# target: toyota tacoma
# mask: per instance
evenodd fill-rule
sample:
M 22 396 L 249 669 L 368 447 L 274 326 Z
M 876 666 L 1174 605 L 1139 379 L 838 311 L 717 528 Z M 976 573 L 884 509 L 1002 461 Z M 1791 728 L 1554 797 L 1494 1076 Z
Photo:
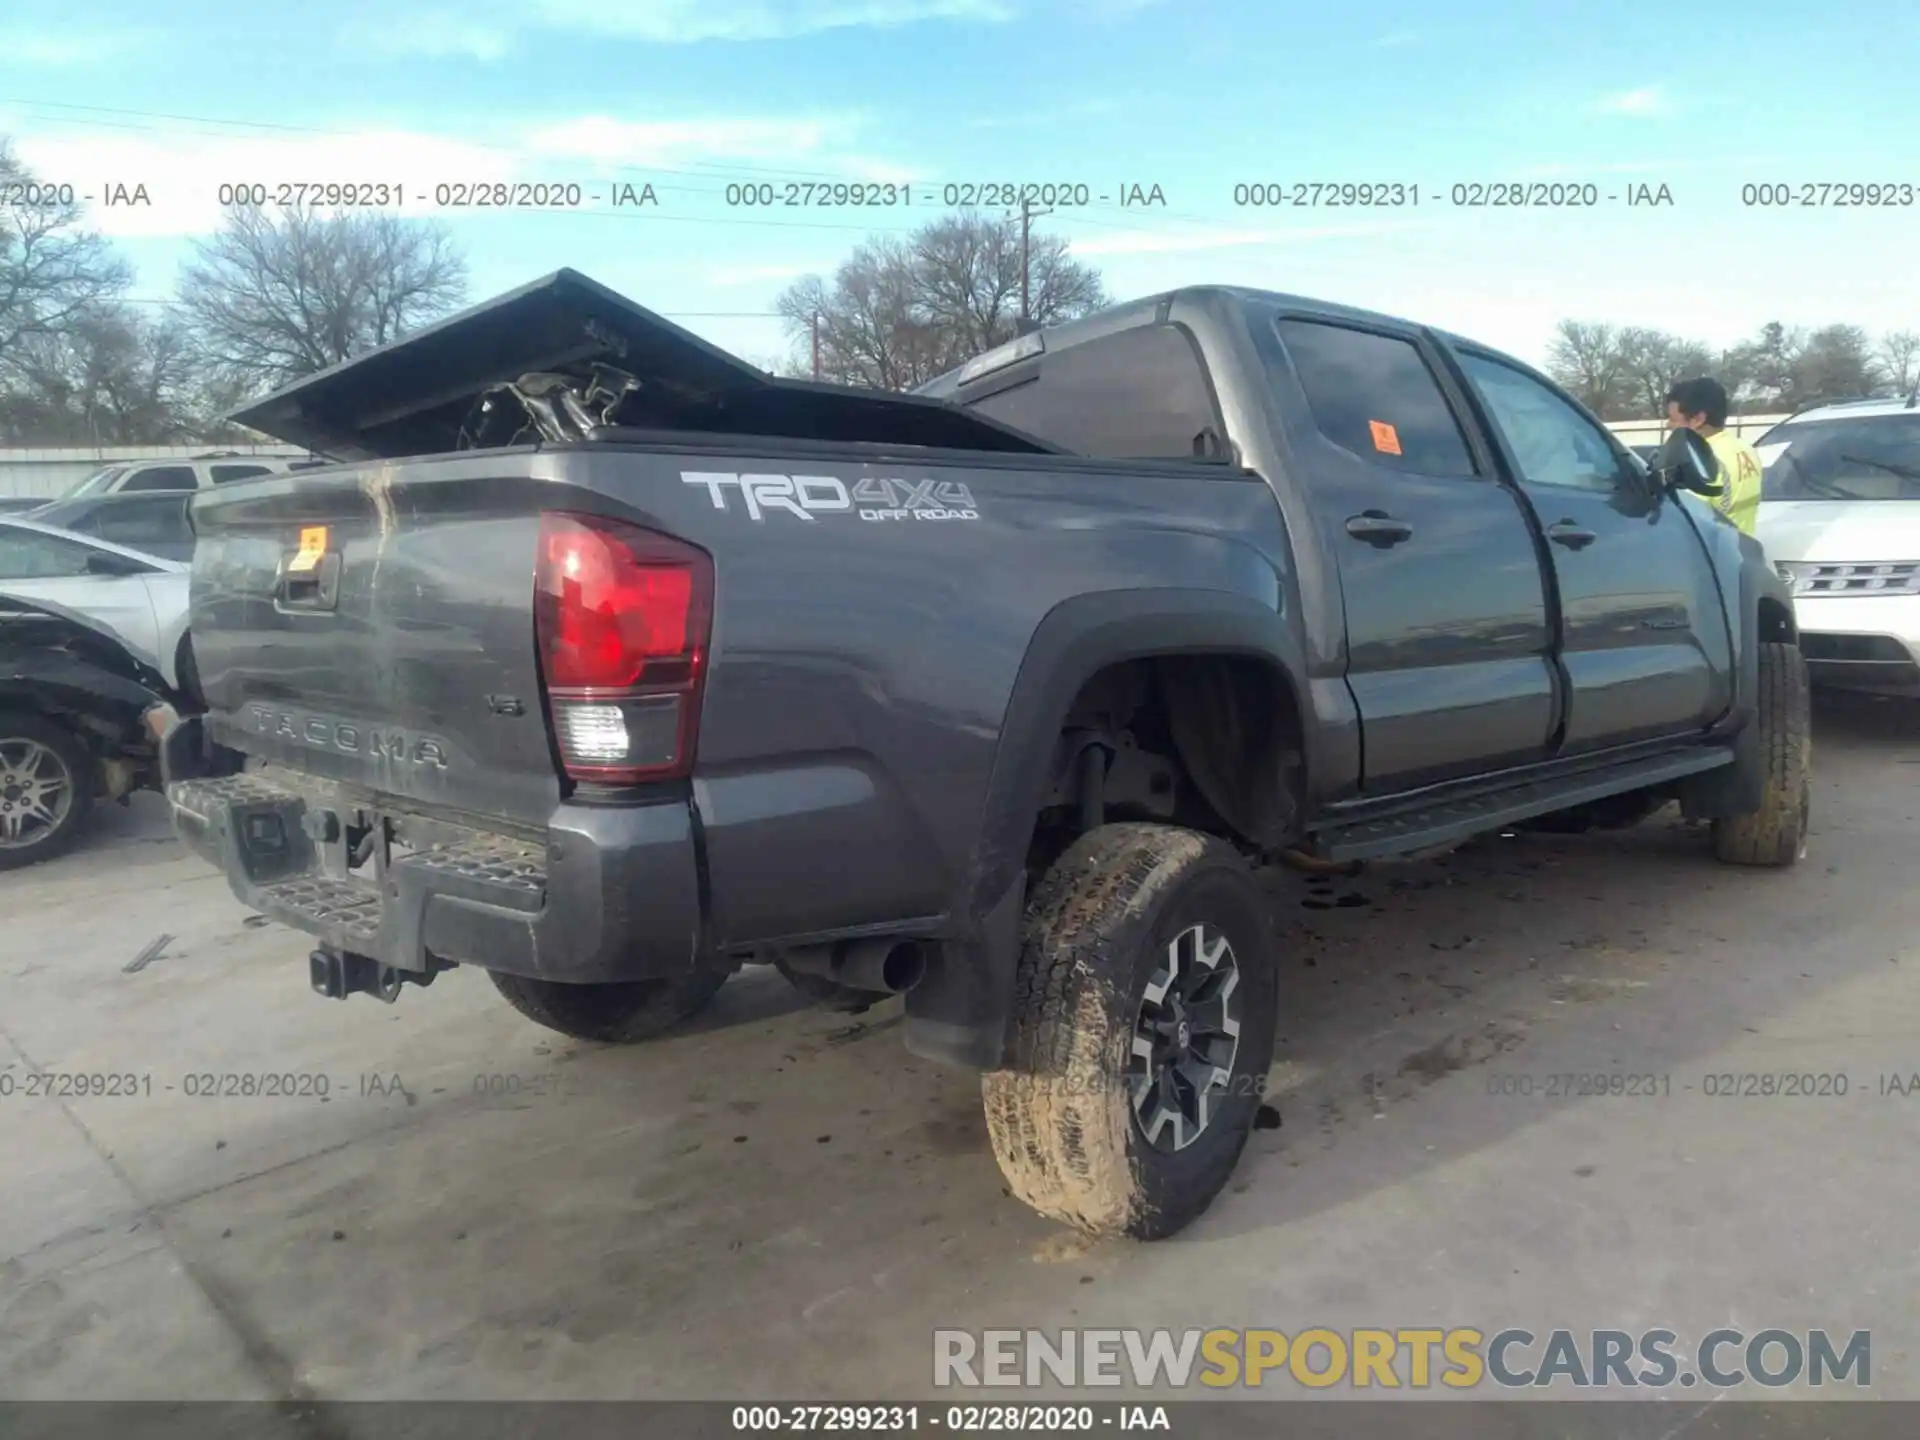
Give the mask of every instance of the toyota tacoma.
M 563 271 L 260 399 L 237 419 L 337 462 L 196 493 L 191 615 L 205 713 L 172 726 L 162 746 L 174 823 L 251 907 L 313 937 L 308 976 L 321 994 L 393 996 L 455 964 L 485 969 L 508 1002 L 542 1026 L 596 1042 L 644 1040 L 692 1014 L 743 964 L 773 964 L 817 998 L 902 996 L 910 1051 L 980 1070 L 992 1146 L 1016 1196 L 1083 1231 L 1155 1239 L 1187 1225 L 1225 1185 L 1253 1124 L 1283 1002 L 1276 932 L 1253 869 L 1283 852 L 1334 863 L 1406 855 L 1514 824 L 1624 824 L 1676 800 L 1723 862 L 1784 867 L 1802 856 L 1808 823 L 1809 703 L 1791 596 L 1758 548 L 1690 492 L 1712 490 L 1711 453 L 1677 435 L 1650 469 L 1552 381 L 1496 351 L 1423 325 L 1324 303 L 1232 287 L 1187 287 L 1017 338 L 907 396 L 772 378 L 571 270 Z

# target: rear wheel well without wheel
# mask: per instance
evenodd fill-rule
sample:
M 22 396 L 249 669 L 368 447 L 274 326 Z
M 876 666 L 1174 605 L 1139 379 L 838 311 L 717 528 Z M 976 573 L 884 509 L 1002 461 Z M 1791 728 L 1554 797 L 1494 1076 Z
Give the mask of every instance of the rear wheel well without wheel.
M 1172 822 L 1263 851 L 1283 848 L 1299 834 L 1304 779 L 1303 716 L 1293 685 L 1274 663 L 1252 654 L 1198 652 L 1147 656 L 1106 665 L 1083 683 L 1062 719 L 1028 858 L 1029 874 L 1037 877 L 1075 837 L 1102 823 L 1127 820 Z

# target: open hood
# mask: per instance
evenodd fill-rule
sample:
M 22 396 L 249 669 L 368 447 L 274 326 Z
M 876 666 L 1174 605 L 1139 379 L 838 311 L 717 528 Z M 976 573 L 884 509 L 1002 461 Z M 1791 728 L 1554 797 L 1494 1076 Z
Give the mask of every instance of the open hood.
M 234 413 L 231 419 L 282 441 L 343 461 L 395 458 L 532 440 L 617 439 L 658 431 L 687 431 L 1042 453 L 1054 447 L 937 400 L 774 378 L 573 270 L 565 269 L 291 384 Z M 511 420 L 503 424 L 493 398 L 508 393 Z

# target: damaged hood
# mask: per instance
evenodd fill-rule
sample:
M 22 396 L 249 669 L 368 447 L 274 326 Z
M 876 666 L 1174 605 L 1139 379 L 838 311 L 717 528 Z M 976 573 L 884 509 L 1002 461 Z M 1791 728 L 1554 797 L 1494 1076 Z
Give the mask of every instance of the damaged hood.
M 155 667 L 109 626 L 55 602 L 15 595 L 0 589 L 0 695 L 21 687 L 41 685 L 82 689 L 101 698 L 139 706 L 161 699 L 165 681 Z
M 1050 454 L 1054 447 L 934 399 L 774 378 L 574 270 L 564 269 L 287 386 L 233 413 L 232 420 L 274 438 L 345 462 L 389 459 L 542 440 L 617 439 L 670 430 L 881 442 Z

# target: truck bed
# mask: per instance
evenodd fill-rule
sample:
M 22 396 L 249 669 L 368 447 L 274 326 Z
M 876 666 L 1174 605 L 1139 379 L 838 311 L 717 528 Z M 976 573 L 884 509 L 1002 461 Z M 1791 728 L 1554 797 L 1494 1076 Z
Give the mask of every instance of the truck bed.
M 845 423 L 844 402 L 889 417 L 881 427 L 967 437 L 973 448 L 599 426 L 581 440 L 391 456 L 401 436 L 428 441 L 500 376 L 554 357 L 550 338 L 541 355 L 498 356 L 486 374 L 460 372 L 463 400 L 380 352 L 256 406 L 249 421 L 360 461 L 242 482 L 196 498 L 192 630 L 207 708 L 200 741 L 247 758 L 244 776 L 181 774 L 186 825 L 209 855 L 247 842 L 248 806 L 281 818 L 262 823 L 265 850 L 228 871 L 256 877 L 243 897 L 350 947 L 411 969 L 427 948 L 449 960 L 480 958 L 482 942 L 431 921 L 435 900 L 396 900 L 415 877 L 468 874 L 466 904 L 517 937 L 487 963 L 549 977 L 605 978 L 653 961 L 608 952 L 630 904 L 674 905 L 669 963 L 685 964 L 685 945 L 731 951 L 908 920 L 940 928 L 979 867 L 980 822 L 1017 677 L 1050 611 L 1148 587 L 1229 593 L 1278 624 L 1283 584 L 1269 557 L 1288 554 L 1272 494 L 1258 477 L 1215 462 L 1100 462 L 1059 453 L 934 401 L 832 396 L 816 412 L 762 376 L 725 400 L 685 401 L 712 426 L 744 414 L 816 431 Z M 570 778 L 558 750 L 534 618 L 543 515 L 634 527 L 705 557 L 713 586 L 690 774 L 609 788 Z M 390 418 L 374 425 L 365 403 L 376 388 Z M 473 324 L 489 334 L 498 312 L 486 306 Z M 486 352 L 485 335 L 448 353 Z M 580 326 L 612 334 L 606 313 Z M 353 365 L 384 372 L 374 389 Z

